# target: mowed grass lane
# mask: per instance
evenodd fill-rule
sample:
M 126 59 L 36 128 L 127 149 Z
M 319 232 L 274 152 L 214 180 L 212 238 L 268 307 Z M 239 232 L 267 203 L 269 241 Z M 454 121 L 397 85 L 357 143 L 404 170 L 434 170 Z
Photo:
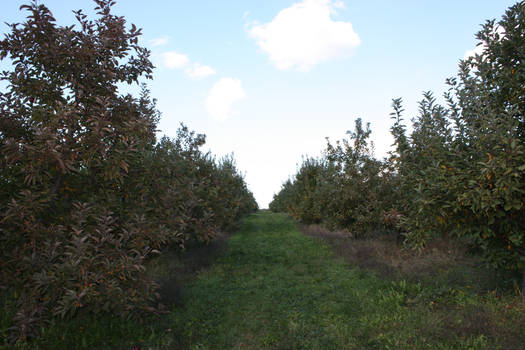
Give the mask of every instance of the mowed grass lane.
M 450 337 L 440 325 L 440 314 L 430 306 L 412 308 L 407 301 L 421 293 L 421 286 L 383 280 L 370 273 L 353 268 L 333 255 L 329 247 L 312 238 L 302 234 L 291 219 L 285 216 L 268 212 L 259 212 L 246 219 L 241 230 L 230 238 L 227 251 L 208 269 L 204 271 L 185 289 L 183 304 L 172 312 L 175 345 L 179 348 L 196 349 L 421 349 L 481 349 L 488 346 L 486 337 L 482 335 L 466 337 Z

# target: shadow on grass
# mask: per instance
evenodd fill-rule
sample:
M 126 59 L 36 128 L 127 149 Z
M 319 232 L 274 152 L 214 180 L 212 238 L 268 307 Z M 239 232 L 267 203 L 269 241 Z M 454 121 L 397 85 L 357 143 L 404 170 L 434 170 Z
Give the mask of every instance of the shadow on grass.
M 185 250 L 181 250 L 177 248 L 168 249 L 157 258 L 151 261 L 148 266 L 148 270 L 153 278 L 159 283 L 160 287 L 159 293 L 161 297 L 161 303 L 169 308 L 181 306 L 183 302 L 184 288 L 186 284 L 197 276 L 200 271 L 207 268 L 214 263 L 217 258 L 227 250 L 227 239 L 232 234 L 228 234 L 222 234 L 209 243 L 197 243 L 187 246 Z

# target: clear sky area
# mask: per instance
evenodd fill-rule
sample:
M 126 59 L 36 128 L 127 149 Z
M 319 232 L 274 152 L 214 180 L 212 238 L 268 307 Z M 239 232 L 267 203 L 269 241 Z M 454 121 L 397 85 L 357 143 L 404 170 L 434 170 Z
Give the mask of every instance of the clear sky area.
M 140 43 L 152 50 L 151 58 L 156 67 L 153 80 L 148 84 L 162 114 L 159 134 L 174 137 L 181 121 L 196 132 L 207 134 L 207 148 L 219 157 L 233 152 L 238 165 L 261 208 L 265 208 L 285 180 L 294 173 L 303 155 L 318 156 L 325 147 L 327 137 L 334 141 L 343 138 L 358 117 L 370 123 L 377 157 L 385 156 L 392 142 L 389 131 L 392 98 L 403 97 L 406 121 L 415 116 L 422 91 L 432 90 L 439 98 L 446 88 L 445 79 L 456 74 L 459 61 L 476 48 L 475 34 L 487 19 L 498 19 L 517 1 L 497 0 L 391 0 L 349 1 L 313 0 L 203 1 L 117 0 L 113 12 L 144 30 Z M 39 0 L 51 10 L 60 25 L 70 25 L 76 23 L 71 10 L 83 9 L 93 14 L 94 2 L 87 0 Z M 19 10 L 19 6 L 29 1 L 0 0 L 0 32 L 2 39 L 9 27 L 4 23 L 22 22 L 27 14 Z

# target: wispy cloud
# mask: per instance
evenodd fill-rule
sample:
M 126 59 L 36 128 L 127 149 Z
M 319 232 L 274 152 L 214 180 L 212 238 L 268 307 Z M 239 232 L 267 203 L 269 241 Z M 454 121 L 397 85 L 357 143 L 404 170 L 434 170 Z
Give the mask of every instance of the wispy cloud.
M 207 65 L 202 65 L 198 63 L 194 63 L 191 67 L 186 69 L 185 71 L 191 78 L 200 79 L 207 77 L 216 73 L 214 69 L 211 67 Z
M 207 111 L 213 119 L 223 122 L 238 114 L 238 111 L 233 110 L 233 104 L 246 98 L 245 92 L 239 79 L 227 78 L 223 78 L 216 82 L 209 92 L 208 96 L 205 101 L 205 106 Z
M 350 22 L 334 21 L 331 17 L 338 8 L 345 7 L 341 1 L 323 0 L 304 0 L 280 11 L 272 21 L 264 24 L 253 23 L 249 29 L 249 33 L 256 41 L 260 49 L 269 55 L 269 59 L 274 63 L 277 68 L 283 70 L 294 69 L 304 71 L 310 70 L 313 66 L 332 59 L 350 56 L 356 47 L 360 45 L 361 41 Z
M 162 37 L 153 39 L 149 41 L 150 45 L 153 47 L 155 47 L 165 45 L 168 43 L 169 39 L 169 37 L 168 36 L 164 36 Z
M 190 63 L 190 61 L 187 55 L 183 54 L 173 51 L 168 51 L 170 52 L 166 52 L 162 53 L 163 62 L 166 67 L 168 68 L 175 69 L 179 69 L 183 68 Z
M 162 62 L 164 66 L 170 69 L 184 69 L 184 72 L 190 77 L 194 79 L 201 79 L 207 77 L 216 73 L 212 67 L 207 65 L 203 65 L 197 62 L 193 62 L 189 59 L 188 55 L 184 54 L 174 51 L 168 51 L 159 55 L 162 57 Z

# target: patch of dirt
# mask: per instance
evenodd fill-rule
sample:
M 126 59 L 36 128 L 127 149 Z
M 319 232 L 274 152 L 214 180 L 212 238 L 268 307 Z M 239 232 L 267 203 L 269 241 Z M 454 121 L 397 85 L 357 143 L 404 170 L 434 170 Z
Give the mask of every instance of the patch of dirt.
M 347 230 L 340 230 L 332 231 L 320 225 L 315 224 L 313 225 L 302 225 L 300 228 L 302 232 L 309 236 L 313 237 L 329 239 L 332 238 L 351 238 L 352 236 L 351 232 Z
M 512 280 L 507 275 L 498 273 L 493 269 L 487 268 L 480 258 L 468 253 L 467 245 L 451 239 L 436 239 L 427 243 L 424 249 L 417 251 L 404 247 L 397 234 L 374 234 L 372 238 L 354 239 L 348 231 L 333 232 L 317 225 L 299 227 L 304 234 L 318 239 L 332 247 L 335 254 L 341 257 L 350 264 L 377 274 L 383 278 L 394 280 L 403 279 L 413 282 L 421 282 L 428 285 L 442 285 L 448 288 L 466 288 L 482 295 L 489 291 L 498 292 L 511 289 L 511 285 L 502 286 Z M 468 305 L 459 307 L 453 300 L 441 304 L 443 316 L 438 325 L 421 325 L 421 327 L 431 327 L 422 333 L 431 334 L 438 339 L 443 339 L 453 334 L 462 339 L 484 335 L 491 339 L 497 339 L 504 349 L 522 349 L 525 341 L 525 318 L 504 310 L 492 310 L 488 305 Z M 507 307 L 518 310 L 523 309 L 523 305 L 518 303 Z
M 391 278 L 403 278 L 411 280 L 433 276 L 458 265 L 476 267 L 482 263 L 478 260 L 466 255 L 467 248 L 455 241 L 442 239 L 429 242 L 423 250 L 417 251 L 404 247 L 398 234 L 393 233 L 377 234 L 374 238 L 354 239 L 349 231 L 331 231 L 318 225 L 300 226 L 301 231 L 306 235 L 320 239 L 332 246 L 336 254 L 342 257 L 348 262 L 361 268 L 373 271 L 384 277 Z

